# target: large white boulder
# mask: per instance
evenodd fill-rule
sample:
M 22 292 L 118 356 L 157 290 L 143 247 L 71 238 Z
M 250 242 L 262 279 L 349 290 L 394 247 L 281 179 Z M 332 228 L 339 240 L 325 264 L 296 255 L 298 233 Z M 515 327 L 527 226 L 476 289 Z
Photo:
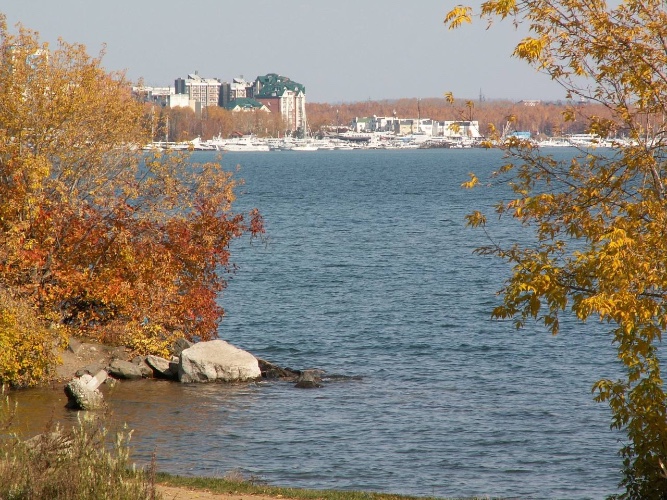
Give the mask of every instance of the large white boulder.
M 222 340 L 215 340 L 204 342 L 199 342 L 181 352 L 177 378 L 184 383 L 222 381 L 228 382 L 253 380 L 261 377 L 258 360 L 253 355 Z

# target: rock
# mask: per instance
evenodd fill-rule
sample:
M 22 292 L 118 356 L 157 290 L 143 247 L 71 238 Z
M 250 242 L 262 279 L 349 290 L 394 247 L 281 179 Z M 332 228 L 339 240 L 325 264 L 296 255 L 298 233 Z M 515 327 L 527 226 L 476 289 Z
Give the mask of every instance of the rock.
M 227 382 L 256 380 L 262 376 L 257 359 L 251 354 L 234 346 L 222 340 L 214 340 L 206 342 L 197 343 L 181 352 L 178 374 L 179 380 L 184 383 L 199 382 L 223 381 Z
M 132 364 L 138 366 L 141 372 L 143 378 L 152 378 L 154 375 L 154 370 L 147 363 L 145 357 L 141 356 L 136 356 L 131 360 Z
M 258 362 L 260 369 L 262 377 L 268 379 L 295 379 L 299 376 L 300 372 L 293 370 L 289 368 L 283 368 L 265 360 L 258 358 Z
M 107 372 L 101 369 L 95 377 L 88 374 L 73 379 L 65 386 L 64 390 L 68 400 L 67 407 L 75 409 L 88 410 L 100 409 L 104 404 L 102 393 L 98 389 L 99 385 L 107 378 Z
M 173 344 L 171 348 L 171 352 L 174 357 L 179 357 L 182 351 L 189 348 L 193 346 L 194 344 L 186 339 L 183 338 L 176 340 Z
M 107 368 L 107 364 L 102 362 L 97 362 L 85 366 L 82 368 L 76 371 L 75 376 L 80 377 L 85 374 L 89 374 L 91 375 L 96 373 L 102 370 Z
M 303 370 L 299 376 L 296 381 L 295 387 L 298 388 L 310 389 L 311 388 L 318 388 L 322 387 L 321 381 L 322 383 L 321 375 L 324 373 L 320 370 Z
M 148 366 L 152 369 L 156 377 L 170 379 L 176 379 L 178 371 L 178 363 L 173 363 L 166 359 L 154 355 L 150 355 L 146 357 L 146 362 Z M 174 373 L 174 366 L 176 369 Z
M 169 363 L 169 369 L 173 375 L 175 379 L 178 379 L 178 375 L 180 363 L 180 357 L 172 356 L 171 360 Z
M 81 348 L 82 347 L 82 343 L 76 339 L 72 337 L 71 337 L 68 342 L 68 348 L 67 346 L 68 351 L 74 354 L 77 354 Z
M 140 367 L 128 361 L 118 360 L 120 359 L 115 359 L 111 361 L 109 368 L 109 373 L 113 376 L 117 378 L 130 380 L 139 379 L 143 378 L 142 369 L 141 371 Z

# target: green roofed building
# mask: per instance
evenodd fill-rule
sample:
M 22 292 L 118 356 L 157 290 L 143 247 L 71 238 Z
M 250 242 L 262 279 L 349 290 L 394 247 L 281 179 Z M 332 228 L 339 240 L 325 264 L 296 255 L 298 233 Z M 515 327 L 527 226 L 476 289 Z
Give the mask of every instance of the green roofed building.
M 267 107 L 270 112 L 279 112 L 285 123 L 288 130 L 307 132 L 305 102 L 305 89 L 304 85 L 293 81 L 286 77 L 273 73 L 257 77 L 253 85 L 253 98 Z

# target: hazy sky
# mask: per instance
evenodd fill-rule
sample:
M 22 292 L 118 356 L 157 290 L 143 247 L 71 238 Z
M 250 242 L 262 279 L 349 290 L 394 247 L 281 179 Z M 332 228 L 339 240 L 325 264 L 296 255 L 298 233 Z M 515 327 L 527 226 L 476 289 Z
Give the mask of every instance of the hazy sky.
M 442 97 L 445 92 L 452 91 L 455 97 L 477 99 L 481 93 L 487 98 L 559 100 L 564 98 L 564 91 L 550 79 L 510 56 L 514 46 L 521 37 L 508 23 L 496 25 L 489 31 L 482 22 L 450 32 L 443 23 L 445 12 L 460 0 L 255 0 L 251 2 L 234 2 L 225 0 L 3 0 L 0 9 L 6 15 L 10 29 L 18 22 L 39 32 L 42 40 L 53 43 L 60 37 L 69 42 L 83 43 L 93 56 L 106 44 L 105 69 L 126 71 L 131 80 L 142 77 L 149 86 L 173 86 L 174 79 L 198 71 L 200 76 L 228 80 L 241 75 L 250 81 L 260 74 L 277 73 L 305 85 L 308 102 L 344 102 L 411 97 Z

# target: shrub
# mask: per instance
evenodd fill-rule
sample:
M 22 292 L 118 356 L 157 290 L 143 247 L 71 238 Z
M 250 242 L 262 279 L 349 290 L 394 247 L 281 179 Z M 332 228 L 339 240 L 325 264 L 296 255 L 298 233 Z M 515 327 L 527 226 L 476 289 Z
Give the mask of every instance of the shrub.
M 0 289 L 0 384 L 15 387 L 23 387 L 32 386 L 49 377 L 52 373 L 58 361 L 55 348 L 58 344 L 64 342 L 64 335 L 61 330 L 48 328 L 38 319 L 34 311 L 26 302 L 15 299 L 5 290 Z

